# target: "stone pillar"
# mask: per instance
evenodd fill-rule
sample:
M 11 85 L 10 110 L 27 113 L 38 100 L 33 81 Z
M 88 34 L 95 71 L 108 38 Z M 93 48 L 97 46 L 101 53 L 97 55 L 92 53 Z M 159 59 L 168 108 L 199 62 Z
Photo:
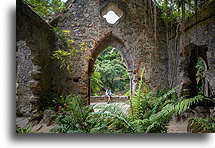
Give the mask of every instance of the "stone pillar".
M 134 90 L 131 92 L 135 93 L 138 88 L 138 84 L 139 82 L 138 77 L 135 72 L 133 75 L 133 85 L 132 83 L 133 87 L 132 89 Z
M 130 99 L 132 97 L 133 93 L 133 81 L 132 83 L 133 77 L 133 71 L 134 70 L 130 69 L 128 70 L 127 70 L 130 80 Z

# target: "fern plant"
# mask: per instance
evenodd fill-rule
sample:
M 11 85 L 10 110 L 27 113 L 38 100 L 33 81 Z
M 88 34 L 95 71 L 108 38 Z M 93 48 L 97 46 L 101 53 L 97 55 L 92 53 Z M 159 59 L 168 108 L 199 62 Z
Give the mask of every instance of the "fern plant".
M 147 86 L 143 81 L 142 76 L 143 78 L 144 70 L 141 74 L 141 79 L 139 83 L 139 87 L 135 94 L 131 99 L 130 116 L 132 120 L 131 124 L 134 130 L 134 132 L 142 133 L 155 132 L 166 132 L 166 126 L 168 125 L 170 118 L 174 115 L 178 115 L 182 113 L 188 109 L 191 105 L 199 102 L 207 98 L 202 97 L 204 96 L 199 95 L 193 98 L 191 98 L 185 99 L 181 97 L 177 97 L 177 95 L 175 92 L 176 88 L 170 89 L 164 89 L 155 93 L 153 91 L 149 91 L 148 87 Z
M 128 114 L 127 109 L 127 108 L 122 105 L 121 106 L 118 104 L 113 104 L 103 107 L 99 108 L 102 109 L 98 112 L 95 112 L 92 114 L 97 116 L 97 118 L 100 118 L 103 126 L 103 128 L 98 128 L 98 125 L 102 124 L 100 123 L 98 124 L 93 127 L 91 132 L 96 133 L 100 132 L 117 133 L 133 133 L 134 131 L 133 127 L 131 124 L 131 120 Z M 97 108 L 98 110 L 98 107 Z
M 144 84 L 143 79 L 144 71 L 142 71 L 138 89 L 135 93 L 131 100 L 131 106 L 130 111 L 131 109 L 131 115 L 133 120 L 142 119 L 148 118 L 151 114 L 154 114 L 159 111 L 166 105 L 170 103 L 172 103 L 172 96 L 175 92 L 175 88 L 171 89 L 172 90 L 164 89 L 162 90 L 157 92 L 155 96 L 153 91 L 149 91 L 149 89 L 145 83 Z
M 203 118 L 197 117 L 193 117 L 189 122 L 189 127 L 195 126 L 196 125 L 198 129 L 196 130 L 201 131 L 202 131 L 210 133 L 214 133 L 215 131 L 215 121 L 214 117 L 209 117 Z
M 90 114 L 93 110 L 92 111 L 92 106 L 84 106 L 82 102 L 81 101 L 80 97 L 76 96 L 70 96 L 71 101 L 69 107 L 68 105 L 68 110 L 70 110 L 71 111 L 67 114 L 57 116 L 55 123 L 58 124 L 58 125 L 51 129 L 51 132 L 60 133 L 85 133 L 89 132 L 89 127 L 90 127 L 87 121 L 88 118 Z
M 69 113 L 65 115 L 59 115 L 56 120 L 57 126 L 52 129 L 52 132 L 61 133 L 163 133 L 167 131 L 167 126 L 171 117 L 174 115 L 178 115 L 182 113 L 188 109 L 191 105 L 199 102 L 205 99 L 203 96 L 198 96 L 191 98 L 185 99 L 181 97 L 177 97 L 175 93 L 175 89 L 169 90 L 165 89 L 156 93 L 150 92 L 146 86 L 140 87 L 133 99 L 132 97 L 130 111 L 123 105 L 114 104 L 103 106 L 85 106 L 80 102 L 80 97 L 76 96 L 70 96 L 71 103 L 68 107 Z M 93 112 L 96 108 L 97 112 Z

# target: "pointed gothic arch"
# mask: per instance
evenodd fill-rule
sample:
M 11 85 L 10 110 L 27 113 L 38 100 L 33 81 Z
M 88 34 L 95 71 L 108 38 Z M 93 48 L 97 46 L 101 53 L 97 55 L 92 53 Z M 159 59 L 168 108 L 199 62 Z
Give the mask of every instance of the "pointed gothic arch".
M 91 52 L 91 57 L 89 61 L 88 74 L 90 77 L 93 74 L 94 70 L 94 65 L 97 58 L 99 54 L 103 51 L 108 47 L 111 46 L 117 49 L 119 52 L 121 56 L 125 62 L 127 69 L 129 69 L 133 67 L 133 62 L 129 54 L 128 55 L 128 51 L 125 46 L 122 40 L 116 36 L 111 33 L 108 33 L 107 35 L 98 41 L 92 53 Z
M 127 70 L 132 69 L 133 67 L 133 63 L 132 59 L 128 53 L 128 51 L 125 46 L 122 40 L 110 32 L 110 33 L 107 34 L 102 38 L 98 41 L 97 42 L 92 53 L 91 54 L 91 58 L 89 59 L 88 72 L 88 81 L 89 79 L 88 86 L 88 104 L 90 104 L 90 85 L 90 79 L 94 72 L 94 65 L 96 61 L 96 60 L 100 53 L 104 51 L 107 47 L 111 46 L 118 50 L 120 54 L 124 61 L 127 68 Z

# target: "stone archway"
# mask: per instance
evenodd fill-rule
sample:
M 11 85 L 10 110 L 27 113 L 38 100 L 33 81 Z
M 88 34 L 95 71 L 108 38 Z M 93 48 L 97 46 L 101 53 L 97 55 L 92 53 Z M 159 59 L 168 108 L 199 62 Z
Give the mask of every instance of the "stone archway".
M 127 69 L 133 68 L 133 62 L 131 57 L 127 53 L 125 45 L 124 46 L 123 41 L 111 33 L 108 33 L 106 36 L 99 41 L 97 43 L 94 49 L 91 54 L 91 57 L 89 63 L 89 71 L 88 75 L 91 76 L 94 71 L 94 64 L 96 60 L 96 59 L 101 52 L 106 48 L 110 46 L 114 47 L 114 48 L 118 49 L 118 50 L 125 62 Z
M 107 47 L 111 46 L 118 50 L 122 58 L 122 60 L 123 62 L 124 60 L 128 73 L 130 69 L 133 69 L 133 62 L 131 56 L 128 54 L 127 53 L 126 48 L 122 40 L 120 39 L 112 33 L 111 32 L 107 34 L 102 39 L 98 41 L 94 49 L 91 54 L 90 61 L 89 59 L 88 76 L 88 104 L 90 104 L 90 79 L 94 72 L 94 65 L 96 60 L 100 53 L 106 49 Z M 133 81 L 131 80 L 130 80 L 131 82 Z
M 106 47 L 111 46 L 117 48 L 124 59 L 131 78 L 135 77 L 136 78 L 140 75 L 141 69 L 145 68 L 145 74 L 144 76 L 149 87 L 156 90 L 161 89 L 168 86 L 168 80 L 166 76 L 167 70 L 167 55 L 165 37 L 162 31 L 164 27 L 162 19 L 158 18 L 156 27 L 161 29 L 154 32 L 155 27 L 150 22 L 151 14 L 145 13 L 150 10 L 147 8 L 152 8 L 153 3 L 147 3 L 142 6 L 142 0 L 128 1 L 114 0 L 103 0 L 99 1 L 91 0 L 86 1 L 82 0 L 73 2 L 68 11 L 64 13 L 56 19 L 52 21 L 51 25 L 57 26 L 61 29 L 70 30 L 76 40 L 74 44 L 83 42 L 86 43 L 86 51 L 80 51 L 72 60 L 74 67 L 72 70 L 73 74 L 68 74 L 64 71 L 56 71 L 53 75 L 53 85 L 54 87 L 53 92 L 68 94 L 76 93 L 82 96 L 85 103 L 89 97 L 89 79 L 94 70 L 93 66 L 96 58 Z M 114 24 L 109 24 L 103 16 L 110 11 L 114 11 L 120 19 Z M 155 39 L 155 34 L 159 39 L 159 41 Z M 137 83 L 135 79 L 132 83 Z M 157 15 L 161 15 L 158 12 Z

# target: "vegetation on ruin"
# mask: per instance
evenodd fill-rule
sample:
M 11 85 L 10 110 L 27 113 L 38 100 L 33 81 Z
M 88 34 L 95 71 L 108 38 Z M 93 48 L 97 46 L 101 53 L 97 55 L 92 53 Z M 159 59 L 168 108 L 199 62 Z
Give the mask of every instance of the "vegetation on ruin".
M 204 86 L 203 88 L 204 82 L 205 81 L 204 78 L 205 78 L 204 73 L 205 68 L 202 60 L 199 59 L 201 58 L 198 58 L 197 63 L 195 67 L 197 71 L 196 74 L 196 80 L 197 86 L 196 87 L 198 94 L 199 94 L 203 95 L 204 93 Z
M 189 122 L 189 127 L 196 126 L 197 126 L 198 133 L 199 132 L 205 132 L 209 133 L 207 132 L 214 133 L 215 131 L 215 121 L 214 117 L 209 117 L 209 116 L 205 118 L 195 117 L 193 117 Z
M 32 128 L 33 127 L 29 126 L 25 128 L 16 127 L 16 133 L 22 133 L 20 134 L 28 133 L 32 133 Z
M 74 96 L 71 103 L 72 104 L 70 110 L 67 114 L 62 114 L 57 117 L 55 122 L 57 125 L 51 131 L 55 133 L 163 133 L 167 132 L 167 128 L 170 118 L 174 115 L 179 115 L 188 109 L 191 105 L 199 102 L 205 99 L 203 96 L 199 95 L 193 98 L 183 99 L 182 97 L 178 97 L 175 92 L 175 88 L 170 90 L 166 89 L 156 92 L 150 91 L 141 79 L 138 89 L 135 94 L 129 102 L 131 108 L 127 109 L 124 107 L 117 104 L 113 104 L 104 106 L 94 105 L 96 106 L 85 106 L 81 103 L 80 98 Z M 99 111 L 94 112 L 95 109 Z
M 181 22 L 188 17 L 192 15 L 198 11 L 206 7 L 212 0 L 152 0 L 156 5 L 159 9 L 161 9 L 163 13 L 161 17 L 165 20 L 170 22 L 174 24 L 177 22 Z M 65 3 L 60 0 L 24 0 L 36 13 L 42 17 L 42 18 L 47 19 L 49 15 L 54 15 L 58 13 L 66 10 Z M 130 0 L 121 0 L 123 2 L 128 1 Z
M 69 71 L 71 71 L 71 68 L 73 65 L 72 59 L 74 58 L 75 54 L 80 53 L 78 52 L 85 51 L 86 49 L 86 44 L 84 42 L 75 45 L 75 40 L 73 36 L 71 35 L 70 30 L 61 30 L 60 28 L 56 27 L 52 27 L 52 28 L 55 33 L 57 41 L 56 42 L 58 46 L 57 48 L 59 48 L 53 51 L 54 53 L 52 54 L 54 59 L 55 59 L 59 60 L 61 64 L 60 67 L 60 68 L 65 67 Z
M 203 96 L 204 66 L 201 60 L 198 60 L 196 67 L 196 79 L 198 94 L 192 98 L 187 98 L 179 97 L 176 93 L 176 88 L 170 89 L 164 89 L 156 92 L 149 89 L 142 79 L 144 72 L 142 73 L 138 89 L 126 104 L 129 104 L 129 109 L 125 109 L 124 107 L 117 104 L 114 104 L 103 106 L 96 105 L 92 106 L 85 106 L 81 100 L 80 96 L 76 95 L 63 96 L 46 99 L 47 102 L 43 102 L 43 110 L 48 109 L 55 110 L 58 114 L 55 121 L 56 126 L 50 130 L 54 133 L 163 133 L 167 132 L 167 127 L 172 116 L 181 114 L 195 104 L 208 99 Z M 99 55 L 94 66 L 95 71 L 91 79 L 91 95 L 95 95 L 104 90 L 108 87 L 112 88 L 113 92 L 124 91 L 129 89 L 129 78 L 127 74 L 126 67 L 122 63 L 121 57 L 119 52 L 110 46 Z M 206 7 L 212 0 L 154 0 L 155 4 L 163 11 L 161 18 L 166 21 L 167 31 L 167 41 L 168 39 L 168 28 L 175 29 L 172 25 L 184 24 L 185 19 L 196 13 L 198 11 Z M 68 71 L 72 71 L 72 67 L 74 63 L 72 63 L 74 56 L 78 53 L 86 50 L 86 43 L 77 44 L 69 30 L 62 30 L 56 27 L 53 30 L 56 36 L 58 48 L 53 51 L 52 58 L 59 60 L 61 64 L 60 68 L 65 67 Z M 38 14 L 44 19 L 48 19 L 48 15 L 53 15 L 66 9 L 64 3 L 59 0 L 25 0 L 26 3 Z M 190 122 L 190 125 L 198 124 L 201 129 L 215 132 L 215 119 L 208 117 L 204 119 L 195 116 Z M 16 132 L 19 133 L 30 133 L 32 128 L 30 127 L 23 129 L 17 127 Z
M 94 72 L 92 76 L 91 75 L 90 83 L 91 95 L 97 95 L 97 93 L 104 89 L 104 86 L 102 81 L 101 80 L 101 74 L 99 72 L 95 71 Z
M 34 11 L 44 19 L 49 19 L 47 18 L 51 15 L 54 15 L 59 12 L 61 12 L 65 10 L 66 10 L 65 3 L 60 0 L 24 0 Z

